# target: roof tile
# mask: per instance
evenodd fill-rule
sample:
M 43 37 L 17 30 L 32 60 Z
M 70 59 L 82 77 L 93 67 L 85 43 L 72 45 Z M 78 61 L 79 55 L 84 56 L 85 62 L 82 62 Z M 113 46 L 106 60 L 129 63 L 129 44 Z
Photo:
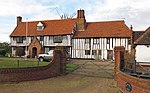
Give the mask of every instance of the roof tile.
M 26 24 L 28 25 L 27 27 L 28 31 L 27 29 L 27 34 L 28 36 L 41 35 L 59 35 L 68 34 L 72 34 L 72 29 L 73 31 L 74 25 L 76 20 L 74 19 L 67 19 L 63 20 L 52 20 L 40 21 L 26 22 L 22 22 L 17 26 L 16 27 L 13 32 L 12 32 L 10 36 L 25 36 L 26 34 Z M 40 31 L 38 31 L 36 27 L 38 26 L 36 25 L 40 22 L 42 22 L 43 23 L 45 27 L 44 30 Z
M 131 37 L 132 33 L 132 32 L 124 23 L 124 21 L 108 21 L 106 22 L 91 22 L 87 23 L 87 26 L 85 31 L 77 31 L 74 37 L 75 38 L 80 38 L 95 37 Z

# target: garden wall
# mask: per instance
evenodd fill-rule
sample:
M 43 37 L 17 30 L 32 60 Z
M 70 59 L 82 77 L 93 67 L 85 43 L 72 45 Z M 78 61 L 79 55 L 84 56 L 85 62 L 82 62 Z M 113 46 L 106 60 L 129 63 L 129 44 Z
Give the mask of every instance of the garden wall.
M 150 80 L 148 80 L 144 79 L 131 76 L 121 71 L 121 70 L 124 65 L 124 51 L 125 51 L 124 47 L 115 47 L 115 65 L 114 70 L 115 68 L 115 74 L 114 72 L 115 79 L 117 83 L 117 87 L 121 89 L 123 93 L 150 93 Z
M 51 62 L 51 63 L 46 66 L 37 67 L 23 68 L 10 68 L 0 69 L 0 82 L 18 82 L 31 80 L 35 80 L 44 79 L 57 76 L 66 74 L 66 69 L 65 71 L 66 63 L 66 52 L 65 47 L 58 46 L 58 48 L 57 46 L 54 52 L 54 56 Z

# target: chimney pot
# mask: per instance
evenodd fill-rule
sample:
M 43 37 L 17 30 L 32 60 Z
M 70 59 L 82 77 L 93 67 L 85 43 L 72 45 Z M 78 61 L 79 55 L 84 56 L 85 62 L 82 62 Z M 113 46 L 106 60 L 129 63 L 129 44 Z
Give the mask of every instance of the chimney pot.
M 85 18 L 84 11 L 85 10 L 81 10 L 81 9 L 77 11 L 77 18 Z
M 133 26 L 131 24 L 130 29 L 133 30 Z
M 21 16 L 17 16 L 17 25 L 19 25 L 22 21 L 22 17 Z

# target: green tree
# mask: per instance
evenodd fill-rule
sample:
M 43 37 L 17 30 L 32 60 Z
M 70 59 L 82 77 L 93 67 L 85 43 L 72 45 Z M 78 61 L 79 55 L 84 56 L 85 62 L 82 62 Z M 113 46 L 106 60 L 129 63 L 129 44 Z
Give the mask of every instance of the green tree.
M 11 52 L 11 46 L 10 48 L 9 43 L 5 42 L 1 43 L 0 41 L 0 55 L 5 56 L 6 54 L 10 54 Z

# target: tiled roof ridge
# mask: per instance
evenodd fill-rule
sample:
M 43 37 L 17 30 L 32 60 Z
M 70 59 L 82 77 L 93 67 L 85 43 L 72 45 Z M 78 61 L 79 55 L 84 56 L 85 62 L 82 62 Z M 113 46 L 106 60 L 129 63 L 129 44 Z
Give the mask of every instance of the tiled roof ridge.
M 86 22 L 89 23 L 106 23 L 115 22 L 119 22 L 124 23 L 126 21 L 122 20 L 115 20 L 113 21 L 103 21 L 91 22 Z
M 29 23 L 36 22 L 43 22 L 56 21 L 65 21 L 72 20 L 76 20 L 76 18 L 71 18 L 67 19 L 60 19 L 48 20 L 41 20 L 29 21 L 24 21 L 20 23 L 24 23 L 29 22 Z

